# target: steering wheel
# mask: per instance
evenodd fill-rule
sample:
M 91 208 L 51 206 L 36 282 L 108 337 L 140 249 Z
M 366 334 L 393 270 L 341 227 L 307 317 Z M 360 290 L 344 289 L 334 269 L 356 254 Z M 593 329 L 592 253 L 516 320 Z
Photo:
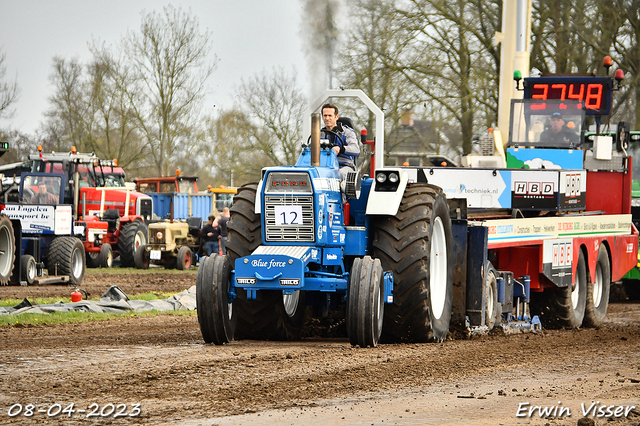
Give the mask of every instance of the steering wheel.
M 27 187 L 23 187 L 23 202 L 27 203 L 31 203 L 35 194 L 35 193 L 32 189 Z
M 329 141 L 328 145 L 321 142 L 321 148 L 324 148 L 336 146 L 338 145 Z M 324 129 L 321 132 L 329 133 L 334 135 L 336 137 L 342 136 L 332 130 Z M 307 140 L 307 146 L 310 146 L 311 140 L 311 136 L 309 136 Z M 322 139 L 322 138 L 319 140 L 329 140 L 327 139 Z

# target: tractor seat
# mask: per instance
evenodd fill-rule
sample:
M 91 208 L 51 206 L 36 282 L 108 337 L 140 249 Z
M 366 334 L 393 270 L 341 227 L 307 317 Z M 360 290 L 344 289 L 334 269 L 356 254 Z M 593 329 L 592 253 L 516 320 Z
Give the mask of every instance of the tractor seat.
M 108 232 L 111 233 L 115 232 L 117 228 L 119 216 L 119 210 L 117 209 L 107 209 L 104 213 L 102 219 L 106 221 L 108 224 Z
M 347 117 L 341 117 L 343 116 L 339 117 L 338 116 L 337 122 L 347 126 L 355 132 L 356 131 L 351 119 Z
M 187 217 L 187 222 L 189 229 L 189 234 L 195 237 L 199 237 L 202 225 L 202 218 L 198 217 L 189 217 L 188 219 Z

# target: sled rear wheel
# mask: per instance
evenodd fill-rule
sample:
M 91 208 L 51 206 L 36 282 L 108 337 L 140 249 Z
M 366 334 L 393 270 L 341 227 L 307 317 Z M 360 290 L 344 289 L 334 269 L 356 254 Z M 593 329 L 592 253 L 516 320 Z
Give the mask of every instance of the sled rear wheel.
M 608 307 L 609 298 L 611 283 L 611 272 L 608 251 L 605 245 L 601 244 L 599 248 L 596 266 L 595 275 L 587 285 L 586 304 L 586 309 L 584 317 L 584 325 L 588 327 L 597 327 L 601 326 L 605 319 Z

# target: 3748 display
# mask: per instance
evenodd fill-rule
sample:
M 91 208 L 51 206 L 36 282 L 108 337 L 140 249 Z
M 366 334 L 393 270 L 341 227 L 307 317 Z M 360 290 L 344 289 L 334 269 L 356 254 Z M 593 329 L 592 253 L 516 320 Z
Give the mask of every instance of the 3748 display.
M 546 77 L 540 77 L 524 78 L 524 99 L 555 100 L 564 100 L 569 99 L 584 102 L 587 115 L 609 115 L 612 103 L 613 81 L 610 77 L 583 77 L 550 76 Z

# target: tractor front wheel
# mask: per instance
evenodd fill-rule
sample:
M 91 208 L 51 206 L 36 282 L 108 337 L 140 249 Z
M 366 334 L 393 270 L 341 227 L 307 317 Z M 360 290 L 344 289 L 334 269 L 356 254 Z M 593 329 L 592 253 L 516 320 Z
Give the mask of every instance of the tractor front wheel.
M 149 252 L 145 249 L 145 245 L 140 245 L 136 250 L 134 257 L 134 264 L 137 269 L 148 269 L 150 264 L 150 257 Z
M 354 346 L 358 345 L 363 348 L 368 346 L 376 347 L 382 331 L 384 307 L 384 279 L 382 267 L 380 261 L 365 255 L 364 259 L 355 259 L 350 279 L 347 297 L 348 332 L 351 344 Z
M 229 295 L 231 272 L 231 264 L 226 256 L 212 256 L 204 258 L 198 269 L 196 285 L 196 303 L 198 319 L 202 335 L 205 342 L 220 345 L 227 343 L 233 340 L 237 322 L 237 316 L 232 303 L 229 302 Z
M 98 252 L 86 252 L 86 267 L 89 268 L 96 268 L 100 267 L 99 259 L 100 253 Z
M 31 285 L 34 283 L 37 273 L 37 269 L 35 260 L 33 256 L 26 254 L 21 256 L 21 275 L 23 280 L 26 281 L 27 285 Z
M 186 246 L 182 246 L 179 250 L 177 256 L 177 270 L 188 270 L 192 266 L 193 262 L 193 254 L 190 248 Z
M 100 267 L 111 268 L 113 263 L 113 254 L 111 245 L 108 243 L 103 243 L 98 258 L 98 266 Z

